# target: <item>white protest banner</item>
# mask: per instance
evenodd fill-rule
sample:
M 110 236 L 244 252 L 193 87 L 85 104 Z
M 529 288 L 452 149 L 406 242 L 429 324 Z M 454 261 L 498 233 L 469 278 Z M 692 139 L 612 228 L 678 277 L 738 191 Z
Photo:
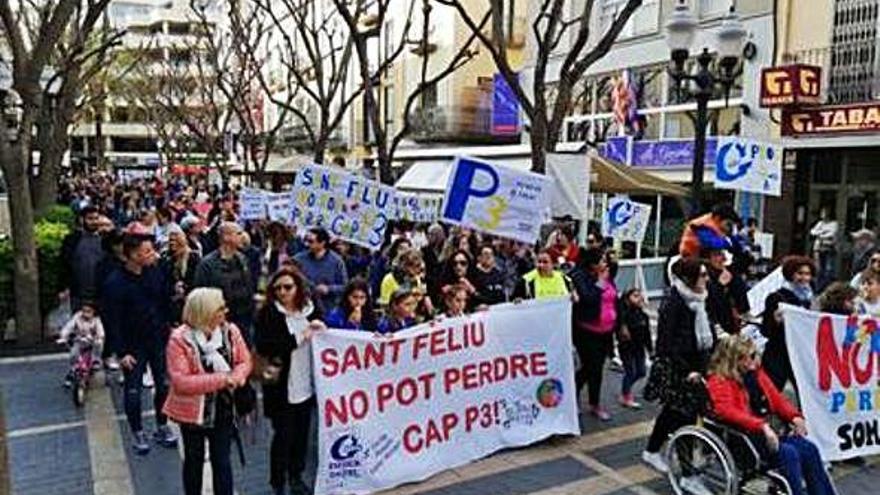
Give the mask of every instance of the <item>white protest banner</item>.
M 330 330 L 316 334 L 312 345 L 319 416 L 319 446 L 316 495 L 365 494 L 426 478 L 441 471 L 469 463 L 501 449 L 526 445 L 557 434 L 579 434 L 570 330 L 571 304 L 566 298 L 495 306 L 487 311 L 414 327 L 381 339 L 367 332 Z
M 243 220 L 258 220 L 266 218 L 266 193 L 258 189 L 249 189 L 247 188 L 242 190 L 239 196 L 239 217 Z
M 293 191 L 287 191 L 276 193 L 266 193 L 266 204 L 268 211 L 268 217 L 270 221 L 286 223 L 291 219 L 291 212 L 293 207 L 294 195 Z
M 870 317 L 844 316 L 813 312 L 787 305 L 783 309 L 787 347 L 810 440 L 816 444 L 826 461 L 838 461 L 860 456 L 868 456 L 880 454 L 880 362 L 880 330 L 877 319 Z
M 470 158 L 458 157 L 453 164 L 453 170 L 446 187 L 442 210 L 442 221 L 479 230 L 531 244 L 538 239 L 545 214 L 549 210 L 552 181 L 546 176 L 518 170 Z
M 322 227 L 328 230 L 331 235 L 373 250 L 379 249 L 383 243 L 385 230 L 389 220 L 394 219 L 394 197 L 396 192 L 393 188 L 341 169 L 312 164 L 302 167 L 298 172 L 294 183 L 295 199 L 292 218 L 295 224 L 303 228 Z
M 602 232 L 604 237 L 610 237 L 623 241 L 642 242 L 651 219 L 651 205 L 634 202 L 623 196 L 615 196 L 608 201 L 608 209 L 602 216 Z
M 750 312 L 753 316 L 758 316 L 763 313 L 767 296 L 781 288 L 785 280 L 782 274 L 782 268 L 778 267 L 755 285 L 747 292 L 747 297 L 749 302 Z
M 438 195 L 421 194 L 397 191 L 394 200 L 394 214 L 393 218 L 396 220 L 403 220 L 420 223 L 432 223 L 437 221 L 440 216 L 440 208 L 442 204 L 442 197 Z
M 736 136 L 725 136 L 718 139 L 715 167 L 715 187 L 721 189 L 731 189 L 752 192 L 766 195 L 781 196 L 782 166 L 782 148 L 777 145 Z

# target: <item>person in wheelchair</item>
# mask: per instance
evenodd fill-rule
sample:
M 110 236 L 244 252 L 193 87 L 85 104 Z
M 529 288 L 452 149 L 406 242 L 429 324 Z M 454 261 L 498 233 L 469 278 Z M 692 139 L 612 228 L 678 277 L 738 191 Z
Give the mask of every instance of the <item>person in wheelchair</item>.
M 803 416 L 776 387 L 761 366 L 760 357 L 753 342 L 745 336 L 732 335 L 719 340 L 710 362 L 707 386 L 712 408 L 712 414 L 715 419 L 746 434 L 751 439 L 763 462 L 780 470 L 792 489 L 792 495 L 833 495 L 835 491 L 825 470 L 817 447 L 806 437 L 807 433 Z M 788 426 L 787 431 L 778 431 L 770 425 L 775 415 Z M 806 492 L 801 488 L 806 481 Z

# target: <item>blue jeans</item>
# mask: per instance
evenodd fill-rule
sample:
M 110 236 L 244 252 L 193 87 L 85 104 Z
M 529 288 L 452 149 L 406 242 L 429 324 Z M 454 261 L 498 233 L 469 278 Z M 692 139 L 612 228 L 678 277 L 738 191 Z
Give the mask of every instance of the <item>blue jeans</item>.
M 624 372 L 621 389 L 622 395 L 626 396 L 630 394 L 633 386 L 636 382 L 646 376 L 646 359 L 644 347 L 639 349 L 620 351 L 620 357 L 622 361 Z
M 148 363 L 152 373 L 154 384 L 154 406 L 157 425 L 167 425 L 167 417 L 161 412 L 168 393 L 168 385 L 166 375 L 165 346 L 159 343 L 151 343 L 138 350 L 134 356 L 137 362 L 131 370 L 124 371 L 124 407 L 128 422 L 132 432 L 142 431 L 142 413 L 141 396 L 143 388 L 142 381 Z
M 231 463 L 232 424 L 231 417 L 217 422 L 212 428 L 205 428 L 189 425 L 181 425 L 180 429 L 184 448 L 183 475 L 184 491 L 185 495 L 202 495 L 203 468 L 205 457 L 205 442 L 208 442 L 213 481 L 213 493 L 217 495 L 233 495 L 233 475 Z
M 793 495 L 804 495 L 802 480 L 806 481 L 807 489 L 806 493 L 810 495 L 834 495 L 834 490 L 824 468 L 820 454 L 815 444 L 805 438 L 797 436 L 787 436 L 780 439 L 779 450 L 777 454 L 780 470 L 791 486 Z

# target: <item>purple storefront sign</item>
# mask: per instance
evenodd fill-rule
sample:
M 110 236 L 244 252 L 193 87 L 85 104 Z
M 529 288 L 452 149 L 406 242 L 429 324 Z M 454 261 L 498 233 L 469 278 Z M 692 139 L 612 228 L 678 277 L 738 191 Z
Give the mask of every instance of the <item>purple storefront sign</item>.
M 610 159 L 637 167 L 666 168 L 691 168 L 693 161 L 694 140 L 636 141 L 632 142 L 631 160 L 627 160 L 628 154 L 629 136 L 609 138 L 601 152 L 603 156 Z M 706 151 L 704 158 L 707 168 L 714 164 L 717 146 L 717 138 L 707 138 Z

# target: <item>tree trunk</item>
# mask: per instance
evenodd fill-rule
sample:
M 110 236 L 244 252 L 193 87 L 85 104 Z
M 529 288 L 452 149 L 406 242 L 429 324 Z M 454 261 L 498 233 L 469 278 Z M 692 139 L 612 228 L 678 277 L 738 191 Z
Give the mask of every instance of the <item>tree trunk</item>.
M 10 156 L 3 157 L 3 170 L 8 186 L 10 220 L 12 233 L 12 242 L 15 261 L 13 275 L 15 303 L 15 314 L 18 344 L 24 346 L 29 346 L 39 343 L 42 338 L 42 321 L 39 304 L 39 278 L 37 253 L 34 226 L 34 213 L 28 176 L 30 152 L 29 139 L 23 138 L 16 144 L 8 148 Z
M 532 164 L 531 171 L 537 173 L 544 174 L 546 169 L 546 155 L 548 142 L 547 139 L 547 123 L 543 120 L 538 118 L 533 120 L 529 138 L 530 139 Z

